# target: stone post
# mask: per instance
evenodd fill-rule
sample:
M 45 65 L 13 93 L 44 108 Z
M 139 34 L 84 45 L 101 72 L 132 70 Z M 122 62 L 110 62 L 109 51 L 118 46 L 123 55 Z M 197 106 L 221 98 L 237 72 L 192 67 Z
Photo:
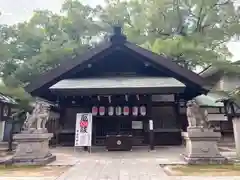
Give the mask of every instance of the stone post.
M 238 105 L 234 102 L 234 99 L 228 98 L 229 99 L 225 99 L 219 100 L 219 101 L 224 103 L 224 107 L 226 116 L 231 117 L 232 122 L 233 126 L 234 136 L 236 151 L 237 158 L 240 158 L 240 109 Z
M 232 121 L 233 125 L 234 137 L 236 150 L 236 154 L 239 159 L 240 157 L 240 117 L 233 117 Z
M 155 149 L 154 146 L 154 131 L 153 124 L 153 120 L 149 120 L 149 144 L 150 148 L 149 146 L 150 151 L 153 151 Z

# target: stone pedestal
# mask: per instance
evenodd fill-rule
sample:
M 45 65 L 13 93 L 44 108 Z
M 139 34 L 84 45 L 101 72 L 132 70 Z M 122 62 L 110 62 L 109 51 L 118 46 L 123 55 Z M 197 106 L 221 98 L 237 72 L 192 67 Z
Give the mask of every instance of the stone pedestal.
M 213 131 L 208 129 L 194 128 L 188 128 L 187 132 L 183 132 L 182 135 L 184 138 L 186 142 L 186 151 L 183 155 L 185 161 L 189 164 L 220 164 L 227 163 L 227 159 L 221 155 L 219 151 L 217 146 L 217 142 L 220 140 L 221 134 L 217 132 L 213 132 Z
M 38 165 L 44 165 L 56 160 L 56 156 L 54 156 L 50 153 L 49 148 L 49 141 L 53 136 L 53 134 L 49 133 L 19 133 L 21 134 L 16 134 L 13 138 L 18 143 L 15 155 L 14 155 L 11 163 L 16 164 Z

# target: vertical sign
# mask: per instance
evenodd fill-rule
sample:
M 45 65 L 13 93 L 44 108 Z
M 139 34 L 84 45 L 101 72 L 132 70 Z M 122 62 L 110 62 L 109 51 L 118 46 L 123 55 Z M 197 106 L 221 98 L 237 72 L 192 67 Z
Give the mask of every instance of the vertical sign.
M 75 146 L 91 146 L 92 136 L 92 114 L 90 113 L 77 113 L 76 117 L 76 121 L 75 138 Z

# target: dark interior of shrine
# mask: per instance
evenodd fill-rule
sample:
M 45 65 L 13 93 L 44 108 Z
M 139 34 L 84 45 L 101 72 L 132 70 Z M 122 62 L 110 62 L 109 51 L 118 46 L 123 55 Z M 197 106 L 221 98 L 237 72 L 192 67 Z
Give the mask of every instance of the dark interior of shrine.
M 133 136 L 133 145 L 139 146 L 140 145 L 147 145 L 149 140 L 148 135 L 149 120 L 150 118 L 154 121 L 155 144 L 158 145 L 177 145 L 181 144 L 181 129 L 182 124 L 186 124 L 186 118 L 182 119 L 178 118 L 179 109 L 178 105 L 175 101 L 165 102 L 153 102 L 150 95 L 129 95 L 126 101 L 126 95 L 119 95 L 117 96 L 111 96 L 111 103 L 109 102 L 109 98 L 105 96 L 80 97 L 75 97 L 73 101 L 65 99 L 64 104 L 66 108 L 63 108 L 61 115 L 61 131 L 59 141 L 60 144 L 73 146 L 74 142 L 74 138 L 76 115 L 78 113 L 92 113 L 92 107 L 105 107 L 104 115 L 97 114 L 93 116 L 93 145 L 104 145 L 105 141 L 106 135 L 129 134 Z M 115 107 L 121 107 L 123 112 L 123 107 L 129 107 L 129 111 L 128 115 L 117 115 L 114 111 L 113 115 L 108 115 L 108 107 L 113 107 L 115 112 Z M 145 105 L 146 109 L 146 114 L 142 116 L 139 109 L 138 115 L 133 115 L 133 107 L 140 107 Z M 141 127 L 134 128 L 133 124 L 139 121 Z

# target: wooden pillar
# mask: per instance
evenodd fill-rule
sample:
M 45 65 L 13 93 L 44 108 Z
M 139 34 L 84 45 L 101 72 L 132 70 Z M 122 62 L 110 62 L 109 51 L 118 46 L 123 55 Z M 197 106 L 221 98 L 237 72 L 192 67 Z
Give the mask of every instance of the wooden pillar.
M 154 144 L 155 144 L 154 139 L 154 120 L 152 118 L 152 104 L 151 95 L 147 96 L 147 113 L 149 129 L 149 150 L 152 151 L 155 149 Z
M 180 98 L 178 94 L 173 95 L 175 96 L 174 100 L 175 98 L 175 108 L 174 106 L 175 110 L 176 120 L 177 124 L 177 128 L 182 129 L 182 124 L 180 116 L 180 103 L 179 102 Z
M 181 108 L 180 105 L 180 98 L 179 94 L 177 94 L 173 95 L 175 96 L 175 110 L 176 126 L 178 127 L 176 127 L 179 131 L 179 142 L 177 143 L 181 144 L 185 144 L 184 138 L 182 138 L 182 132 L 184 129 L 184 124 L 183 124 L 184 122 L 181 117 L 180 108 Z

